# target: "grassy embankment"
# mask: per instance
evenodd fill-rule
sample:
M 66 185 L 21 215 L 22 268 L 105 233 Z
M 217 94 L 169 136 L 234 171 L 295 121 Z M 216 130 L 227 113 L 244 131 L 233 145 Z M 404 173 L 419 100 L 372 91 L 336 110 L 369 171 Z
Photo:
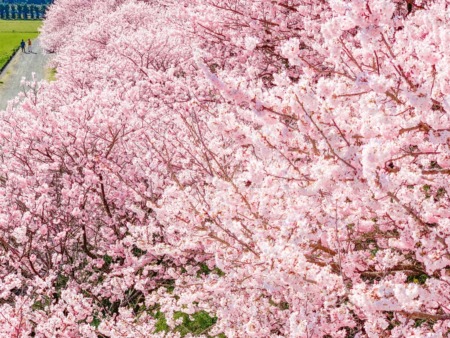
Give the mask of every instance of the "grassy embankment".
M 19 48 L 21 40 L 33 39 L 38 36 L 38 28 L 41 26 L 42 22 L 41 20 L 0 20 L 0 69 L 5 65 L 12 55 L 17 48 Z

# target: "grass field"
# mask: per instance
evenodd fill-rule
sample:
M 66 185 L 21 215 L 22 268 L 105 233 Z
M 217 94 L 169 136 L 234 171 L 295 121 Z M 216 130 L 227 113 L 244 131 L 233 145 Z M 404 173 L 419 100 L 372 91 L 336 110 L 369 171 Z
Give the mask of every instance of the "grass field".
M 0 67 L 1 69 L 8 60 L 16 48 L 18 48 L 20 43 L 21 39 L 27 40 L 28 38 L 33 39 L 38 36 L 38 29 L 42 22 L 39 20 L 0 20 Z

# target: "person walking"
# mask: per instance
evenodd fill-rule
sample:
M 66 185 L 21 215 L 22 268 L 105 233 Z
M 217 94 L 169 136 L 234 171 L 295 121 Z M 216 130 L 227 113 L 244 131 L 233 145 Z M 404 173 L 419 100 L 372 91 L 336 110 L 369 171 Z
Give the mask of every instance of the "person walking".
M 21 44 L 20 42 L 20 45 L 22 52 L 26 53 L 25 52 L 25 42 L 22 38 Z
M 30 39 L 28 39 L 28 52 L 31 53 L 32 53 L 32 43 Z

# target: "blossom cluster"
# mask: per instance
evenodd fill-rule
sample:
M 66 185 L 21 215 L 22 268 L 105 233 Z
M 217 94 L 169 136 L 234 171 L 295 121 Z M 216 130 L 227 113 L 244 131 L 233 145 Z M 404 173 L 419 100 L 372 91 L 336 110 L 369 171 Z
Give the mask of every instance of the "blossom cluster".
M 56 0 L 49 10 L 41 35 L 44 48 L 56 52 L 52 62 L 58 73 L 54 82 L 31 84 L 23 99 L 0 114 L 0 337 L 339 337 L 446 337 L 450 331 L 450 33 L 450 7 L 446 0 L 309 0 Z

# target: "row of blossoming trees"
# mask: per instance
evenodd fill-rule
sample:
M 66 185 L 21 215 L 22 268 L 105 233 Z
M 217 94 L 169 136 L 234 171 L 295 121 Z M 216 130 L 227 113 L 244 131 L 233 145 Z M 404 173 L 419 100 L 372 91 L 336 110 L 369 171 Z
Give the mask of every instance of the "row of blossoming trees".
M 56 51 L 57 81 L 30 85 L 23 102 L 0 115 L 0 337 L 173 337 L 178 336 L 233 337 L 445 337 L 450 330 L 450 149 L 450 8 L 447 1 L 341 0 L 173 0 L 57 0 L 48 13 L 42 37 L 45 48 Z

